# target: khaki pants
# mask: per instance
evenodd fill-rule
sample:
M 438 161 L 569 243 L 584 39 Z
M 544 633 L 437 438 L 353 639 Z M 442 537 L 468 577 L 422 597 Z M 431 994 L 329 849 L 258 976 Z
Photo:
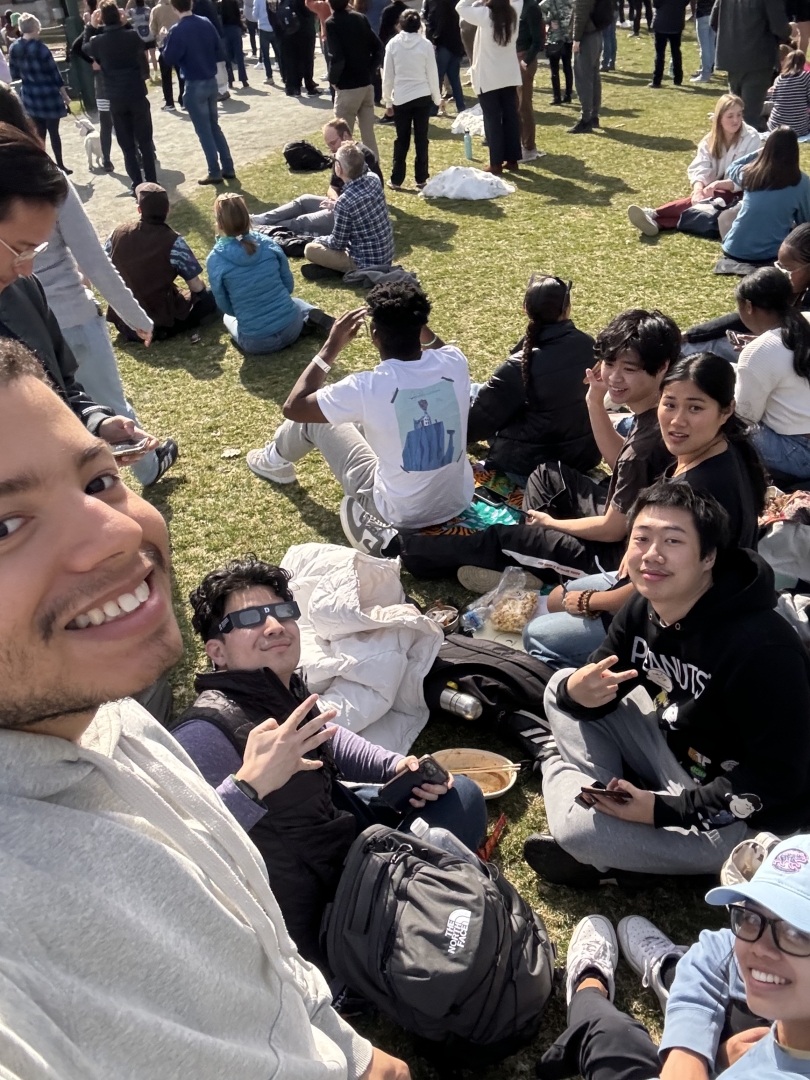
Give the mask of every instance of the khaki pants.
M 347 252 L 329 248 L 317 241 L 313 241 L 306 245 L 304 253 L 305 258 L 315 264 L 344 273 L 357 269 L 357 265 Z
M 537 58 L 524 69 L 521 65 L 522 85 L 518 88 L 520 129 L 521 144 L 524 150 L 536 150 L 535 132 L 536 128 L 532 101 L 534 79 L 537 69 Z M 518 59 L 522 61 L 526 55 L 526 52 L 518 53 Z
M 353 133 L 356 119 L 359 126 L 361 140 L 374 154 L 379 161 L 379 153 L 375 135 L 374 91 L 372 84 L 368 86 L 350 89 L 336 89 L 334 105 L 335 115 L 344 119 Z

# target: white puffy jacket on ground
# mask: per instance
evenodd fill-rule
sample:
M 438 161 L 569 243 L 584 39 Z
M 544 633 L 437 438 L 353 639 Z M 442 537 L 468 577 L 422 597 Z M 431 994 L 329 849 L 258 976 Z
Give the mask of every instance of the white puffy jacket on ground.
M 442 629 L 407 602 L 399 579 L 400 561 L 377 559 L 347 547 L 309 543 L 291 547 L 280 564 L 293 575 L 292 589 L 301 609 L 301 661 L 310 690 L 321 695 L 322 708 L 334 707 L 338 712 L 336 722 L 390 751 L 406 754 L 429 717 L 422 686 L 443 641 Z

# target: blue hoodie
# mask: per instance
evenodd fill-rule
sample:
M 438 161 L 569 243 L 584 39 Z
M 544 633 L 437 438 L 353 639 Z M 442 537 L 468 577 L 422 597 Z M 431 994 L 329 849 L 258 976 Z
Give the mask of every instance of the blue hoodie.
M 257 246 L 256 252 L 250 256 L 237 239 L 230 237 L 220 237 L 207 257 L 206 266 L 209 282 L 218 306 L 222 312 L 237 317 L 240 337 L 261 338 L 277 333 L 290 323 L 296 315 L 296 307 L 291 297 L 294 281 L 286 255 L 272 239 L 264 235 L 251 232 L 248 236 Z

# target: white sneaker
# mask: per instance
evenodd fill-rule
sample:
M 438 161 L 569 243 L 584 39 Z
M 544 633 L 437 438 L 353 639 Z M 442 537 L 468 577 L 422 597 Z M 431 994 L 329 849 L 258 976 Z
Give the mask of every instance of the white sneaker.
M 705 84 L 711 82 L 711 76 L 708 78 L 704 78 L 700 73 L 690 78 L 689 82 L 694 83 L 700 83 Z
M 546 152 L 535 148 L 535 149 L 528 150 L 524 149 L 523 151 L 521 160 L 524 162 L 535 160 L 541 157 L 546 156 Z
M 642 978 L 642 986 L 651 988 L 657 996 L 662 1012 L 666 1012 L 666 1006 L 669 996 L 669 990 L 665 987 L 661 978 L 661 966 L 668 957 L 681 957 L 688 949 L 684 946 L 677 946 L 649 920 L 641 916 L 627 916 L 618 923 L 618 936 L 623 956 L 632 970 Z
M 648 208 L 643 208 L 634 204 L 629 206 L 627 211 L 628 217 L 632 225 L 640 231 L 643 235 L 650 236 L 655 236 L 659 234 L 659 228 L 656 221 L 654 209 Z
M 589 915 L 582 919 L 575 928 L 569 944 L 566 967 L 566 1003 L 570 1004 L 575 986 L 585 970 L 593 967 L 603 976 L 608 988 L 609 1000 L 613 1002 L 615 995 L 615 971 L 619 956 L 617 940 L 612 924 L 604 917 L 597 915 Z
M 340 504 L 340 520 L 346 538 L 351 546 L 357 550 L 377 558 L 383 558 L 382 551 L 398 534 L 396 530 L 363 508 L 357 499 L 346 494 Z
M 279 484 L 289 484 L 295 482 L 296 474 L 294 465 L 278 453 L 275 443 L 271 441 L 263 448 L 249 451 L 246 456 L 246 462 L 251 471 L 261 478 Z

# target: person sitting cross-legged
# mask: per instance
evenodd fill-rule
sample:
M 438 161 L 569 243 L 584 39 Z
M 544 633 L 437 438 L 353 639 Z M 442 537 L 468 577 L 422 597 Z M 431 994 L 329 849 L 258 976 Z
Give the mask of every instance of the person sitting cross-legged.
M 364 153 L 358 143 L 346 142 L 339 147 L 335 156 L 334 174 L 346 185 L 334 205 L 334 224 L 330 235 L 306 245 L 304 254 L 309 263 L 303 266 L 301 272 L 305 278 L 315 279 L 337 273 L 341 275 L 357 269 L 389 269 L 394 259 L 394 243 L 393 230 L 381 182 L 378 176 L 368 170 Z
M 170 725 L 173 733 L 256 845 L 267 867 L 271 886 L 292 937 L 303 956 L 324 969 L 327 963 L 319 944 L 319 929 L 325 905 L 333 899 L 345 856 L 358 833 L 375 822 L 406 830 L 417 816 L 432 826 L 443 826 L 474 851 L 481 841 L 486 827 L 486 809 L 481 789 L 467 777 L 450 778 L 447 785 L 414 786 L 409 809 L 403 817 L 376 801 L 366 802 L 339 781 L 379 785 L 418 765 L 417 758 L 388 752 L 348 729 L 331 724 L 335 709 L 320 710 L 300 671 L 299 613 L 288 572 L 248 555 L 210 572 L 190 595 L 194 628 L 202 637 L 214 670 L 196 675 L 197 700 Z
M 304 194 L 277 208 L 251 216 L 251 226 L 279 226 L 293 233 L 303 236 L 322 236 L 331 234 L 334 226 L 334 207 L 346 184 L 333 165 L 333 169 L 326 196 Z M 344 118 L 334 117 L 323 126 L 323 138 L 332 155 L 344 144 L 353 142 L 352 132 Z M 377 158 L 371 150 L 361 143 L 356 143 L 364 157 L 367 169 L 374 173 L 382 180 L 382 176 Z
M 750 550 L 729 546 L 729 517 L 713 497 L 686 484 L 661 482 L 642 492 L 629 515 L 630 536 L 624 565 L 636 592 L 612 621 L 606 640 L 582 668 L 555 673 L 546 690 L 545 709 L 558 750 L 543 762 L 543 793 L 551 836 L 534 835 L 525 842 L 524 856 L 539 875 L 552 882 L 589 887 L 609 877 L 633 881 L 633 874 L 714 874 L 751 828 L 785 835 L 810 824 L 810 661 L 796 633 L 775 610 L 774 575 L 763 559 Z M 608 787 L 604 795 L 581 793 L 595 784 Z
M 300 376 L 282 409 L 286 419 L 265 448 L 248 451 L 247 466 L 261 478 L 284 485 L 296 481 L 294 463 L 317 447 L 347 494 L 341 505 L 341 522 L 346 533 L 362 545 L 362 538 L 390 522 L 402 527 L 419 528 L 448 520 L 468 507 L 475 491 L 472 468 L 466 454 L 470 383 L 467 359 L 457 348 L 444 344 L 428 326 L 431 303 L 418 285 L 407 283 L 380 284 L 369 291 L 365 305 L 338 318 L 324 346 Z M 327 374 L 343 349 L 355 338 L 368 313 L 370 339 L 381 361 L 372 371 L 360 371 L 324 387 Z

